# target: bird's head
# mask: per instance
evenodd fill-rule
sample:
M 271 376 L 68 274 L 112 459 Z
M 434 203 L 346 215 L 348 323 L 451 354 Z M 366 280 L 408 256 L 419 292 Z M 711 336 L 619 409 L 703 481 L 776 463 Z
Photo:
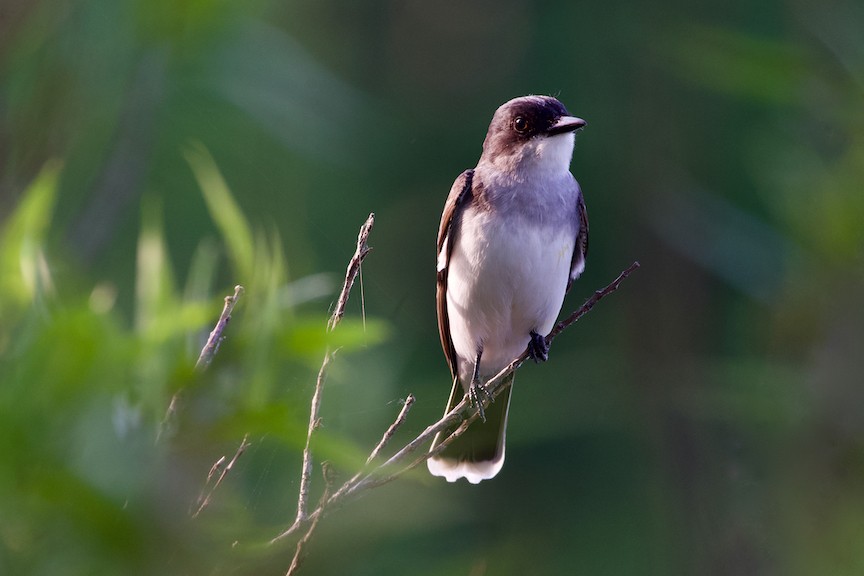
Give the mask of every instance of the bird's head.
M 574 145 L 575 133 L 587 124 L 584 120 L 570 115 L 562 103 L 555 98 L 547 96 L 525 96 L 508 101 L 497 109 L 490 124 L 484 144 L 480 162 L 492 163 L 497 169 L 508 171 L 522 170 L 531 172 L 539 170 L 550 175 L 568 171 Z

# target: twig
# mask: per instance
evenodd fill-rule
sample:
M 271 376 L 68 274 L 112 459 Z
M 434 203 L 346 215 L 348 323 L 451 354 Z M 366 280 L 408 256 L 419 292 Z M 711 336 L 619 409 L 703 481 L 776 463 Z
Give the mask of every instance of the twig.
M 595 292 L 582 306 L 563 320 L 558 322 L 546 337 L 547 345 L 551 345 L 552 341 L 566 329 L 586 314 L 602 299 L 618 289 L 622 281 L 641 266 L 638 261 L 634 261 L 630 266 L 620 273 L 616 279 L 604 288 Z M 507 375 L 515 371 L 530 356 L 527 348 L 524 352 L 492 378 L 486 382 L 485 388 L 493 400 L 504 388 L 502 384 Z
M 416 400 L 414 396 L 410 394 L 405 400 L 402 407 L 396 419 L 389 427 L 370 454 L 362 468 L 348 481 L 340 488 L 340 492 L 346 492 L 348 488 L 356 485 L 361 478 L 368 473 L 369 467 L 379 454 L 386 446 L 398 430 L 404 423 L 407 418 L 408 413 Z M 338 498 L 342 498 L 341 494 Z
M 405 400 L 402 408 L 396 419 L 384 434 L 367 459 L 365 465 L 368 466 L 377 457 L 380 452 L 389 442 L 395 434 L 398 429 L 405 422 L 408 413 L 416 400 L 412 393 Z
M 367 479 L 370 475 L 367 471 L 368 466 L 373 460 L 407 418 L 407 414 L 416 399 L 410 394 L 396 419 L 373 450 L 362 469 L 349 480 L 342 485 L 337 491 L 313 511 L 307 515 L 304 521 L 312 521 L 317 522 L 325 510 L 334 509 L 348 496 L 355 492 L 357 484 Z M 295 521 L 292 525 L 271 540 L 269 544 L 274 544 L 297 531 L 303 522 Z M 429 428 L 420 435 L 427 441 L 432 436 L 427 436 Z M 423 443 L 418 436 L 412 443 Z M 376 469 L 382 469 L 385 464 Z M 431 433 L 437 433 L 437 429 Z
M 361 491 L 381 486 L 392 481 L 418 466 L 432 456 L 440 453 L 459 437 L 464 434 L 473 423 L 480 417 L 479 413 L 476 409 L 463 419 L 455 430 L 436 446 L 434 450 L 422 452 L 420 456 L 415 456 L 415 460 L 394 472 L 385 475 L 381 472 L 388 466 L 394 466 L 403 458 L 397 459 L 393 458 L 376 470 L 374 474 L 368 474 L 360 481 L 349 487 L 345 492 L 344 497 L 346 498 Z M 471 406 L 467 405 L 461 409 L 455 406 L 453 414 L 461 414 L 464 409 Z M 404 454 L 405 458 L 414 452 L 414 449 Z
M 157 433 L 156 442 L 158 444 L 165 433 L 168 432 L 172 424 L 177 411 L 180 400 L 182 389 L 175 392 L 172 396 L 163 418 L 159 425 Z
M 318 525 L 321 516 L 317 516 L 311 523 L 308 529 L 302 538 L 297 543 L 292 561 L 285 576 L 291 576 L 295 574 L 299 568 L 304 557 L 304 549 Z M 328 465 L 325 461 L 322 465 L 322 471 L 325 481 L 325 489 L 319 501 L 319 507 L 323 505 L 329 498 L 333 483 Z
M 345 308 L 352 288 L 361 266 L 362 262 L 371 250 L 367 243 L 369 235 L 374 224 L 374 213 L 370 213 L 367 219 L 360 229 L 357 241 L 357 247 L 355 253 L 349 262 L 346 272 L 344 283 L 335 308 L 331 317 L 328 323 L 328 330 L 332 331 L 336 326 L 344 315 Z
M 313 433 L 320 425 L 319 416 L 322 393 L 328 367 L 335 353 L 331 353 L 328 349 L 323 361 L 316 380 L 316 385 L 312 400 L 306 442 L 304 449 L 297 509 L 295 524 L 299 524 L 306 518 L 309 487 L 313 462 L 312 463 L 311 441 Z
M 223 334 L 229 322 L 237 301 L 244 291 L 243 285 L 235 285 L 234 294 L 225 297 L 222 311 L 214 328 L 210 333 L 208 339 L 200 353 L 194 369 L 200 372 L 207 368 L 218 351 L 220 343 L 224 338 Z M 182 392 L 182 388 L 173 394 L 159 427 L 156 440 L 157 444 L 169 428 L 178 409 Z
M 336 351 L 331 351 L 328 347 L 316 380 L 316 384 L 311 403 L 308 429 L 304 449 L 296 517 L 294 523 L 285 532 L 290 533 L 297 529 L 307 518 L 307 506 L 313 461 L 311 447 L 312 436 L 320 423 L 319 415 L 321 399 L 326 377 L 327 369 Z M 327 324 L 328 331 L 334 330 L 342 318 L 353 285 L 360 270 L 362 262 L 371 250 L 367 242 L 374 223 L 374 213 L 370 213 L 367 219 L 361 227 L 358 236 L 356 249 L 347 267 L 345 279 L 335 308 Z
M 244 289 L 241 285 L 237 285 L 234 290 L 234 294 L 225 297 L 223 310 L 217 323 L 213 330 L 210 334 L 207 341 L 200 354 L 195 366 L 197 370 L 203 370 L 208 366 L 217 352 L 220 344 L 223 338 L 223 333 L 231 317 L 233 310 L 238 298 L 242 295 Z
M 611 283 L 602 289 L 595 292 L 579 309 L 572 313 L 568 317 L 557 324 L 546 338 L 547 343 L 551 343 L 554 338 L 592 309 L 600 300 L 618 289 L 621 283 L 625 279 L 640 266 L 639 261 L 634 261 L 628 268 L 621 272 L 617 278 Z
M 248 432 L 243 438 L 240 445 L 231 460 L 223 467 L 226 457 L 222 455 L 211 468 L 208 474 L 207 481 L 198 500 L 199 506 L 192 516 L 194 519 L 209 505 L 211 497 L 233 467 L 239 458 L 246 450 L 251 445 L 248 441 Z M 213 485 L 207 490 L 213 478 L 218 471 L 219 476 Z
M 317 522 L 324 513 L 339 506 L 362 491 L 387 483 L 416 467 L 433 455 L 438 453 L 463 434 L 478 417 L 478 410 L 464 398 L 455 407 L 409 442 L 386 461 L 371 471 L 364 473 L 366 467 L 344 484 L 331 496 L 324 501 L 302 521 L 297 521 L 289 528 L 271 540 L 271 545 L 295 532 L 305 521 Z M 591 310 L 599 301 L 618 289 L 622 281 L 640 266 L 638 262 L 634 262 L 611 283 L 602 289 L 597 291 L 578 309 L 553 327 L 546 339 L 549 344 L 562 332 Z M 529 356 L 527 349 L 485 384 L 490 402 L 502 392 L 510 381 L 505 378 L 518 368 Z M 427 451 L 409 461 L 416 452 L 439 432 L 450 428 L 456 428 L 432 451 Z M 388 438 L 391 429 L 399 428 L 405 418 L 407 410 L 404 406 L 398 417 L 367 460 L 367 465 L 376 457 Z

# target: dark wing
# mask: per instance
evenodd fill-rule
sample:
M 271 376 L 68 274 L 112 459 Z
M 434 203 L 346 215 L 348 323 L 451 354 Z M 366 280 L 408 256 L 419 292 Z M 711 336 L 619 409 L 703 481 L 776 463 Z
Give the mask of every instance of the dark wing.
M 446 295 L 449 261 L 452 250 L 452 242 L 458 226 L 463 208 L 472 195 L 473 170 L 467 170 L 458 177 L 452 187 L 444 208 L 437 238 L 437 290 L 436 294 L 438 323 L 440 340 L 453 377 L 457 376 L 456 355 L 450 334 Z
M 584 269 L 588 251 L 589 233 L 589 229 L 587 211 L 581 189 L 576 182 L 577 194 L 577 208 L 578 230 L 573 253 L 571 260 L 571 271 L 567 286 L 568 292 L 574 280 L 581 274 Z

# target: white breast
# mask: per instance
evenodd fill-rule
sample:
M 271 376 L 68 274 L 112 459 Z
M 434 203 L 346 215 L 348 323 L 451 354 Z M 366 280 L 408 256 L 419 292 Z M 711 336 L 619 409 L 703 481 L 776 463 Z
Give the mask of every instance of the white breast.
M 447 298 L 451 335 L 460 365 L 461 378 L 470 378 L 470 370 L 478 350 L 482 345 L 481 376 L 490 377 L 526 349 L 532 329 L 544 335 L 550 331 L 560 310 L 568 280 L 574 239 L 571 232 L 547 226 L 531 225 L 523 219 L 513 218 L 501 221 L 473 208 L 467 208 L 462 220 L 462 226 L 449 263 Z

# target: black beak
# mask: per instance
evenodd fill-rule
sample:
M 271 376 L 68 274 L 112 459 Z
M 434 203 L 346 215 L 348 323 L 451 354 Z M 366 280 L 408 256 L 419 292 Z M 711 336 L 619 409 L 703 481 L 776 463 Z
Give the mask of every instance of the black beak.
M 569 132 L 573 132 L 581 129 L 587 125 L 586 121 L 580 118 L 569 116 L 562 116 L 548 129 L 548 133 L 550 136 Z

